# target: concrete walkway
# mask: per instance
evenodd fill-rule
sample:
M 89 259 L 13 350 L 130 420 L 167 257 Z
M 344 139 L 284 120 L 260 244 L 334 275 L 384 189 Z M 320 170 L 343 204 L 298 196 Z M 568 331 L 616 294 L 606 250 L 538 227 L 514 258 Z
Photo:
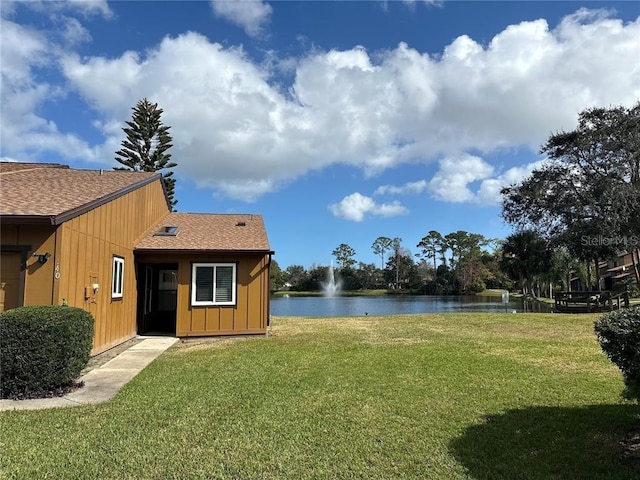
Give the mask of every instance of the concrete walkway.
M 100 367 L 90 371 L 80 379 L 86 383 L 83 387 L 62 397 L 22 400 L 10 400 L 6 399 L 0 400 L 0 411 L 9 410 L 20 410 L 78 406 L 80 405 L 101 403 L 110 400 L 124 385 L 130 381 L 143 369 L 171 346 L 179 340 L 177 338 L 161 337 L 146 338 L 124 351 Z

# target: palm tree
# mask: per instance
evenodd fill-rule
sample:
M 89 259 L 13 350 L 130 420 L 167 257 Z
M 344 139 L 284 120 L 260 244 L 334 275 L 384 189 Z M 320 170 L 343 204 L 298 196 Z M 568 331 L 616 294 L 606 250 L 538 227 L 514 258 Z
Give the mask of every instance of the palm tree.
M 535 281 L 539 279 L 545 272 L 549 270 L 550 254 L 546 241 L 538 234 L 531 230 L 523 230 L 508 236 L 504 242 L 503 249 L 502 267 L 507 274 L 513 279 L 517 281 L 523 290 L 524 295 L 529 294 L 537 296 L 534 289 Z

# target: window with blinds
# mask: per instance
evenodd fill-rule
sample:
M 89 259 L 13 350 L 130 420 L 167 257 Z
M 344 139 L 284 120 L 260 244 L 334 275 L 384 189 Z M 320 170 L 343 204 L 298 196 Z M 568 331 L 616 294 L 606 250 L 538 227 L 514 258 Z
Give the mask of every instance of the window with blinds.
M 192 295 L 191 304 L 195 306 L 218 305 L 235 305 L 236 285 L 236 265 L 227 263 L 194 263 L 192 269 Z

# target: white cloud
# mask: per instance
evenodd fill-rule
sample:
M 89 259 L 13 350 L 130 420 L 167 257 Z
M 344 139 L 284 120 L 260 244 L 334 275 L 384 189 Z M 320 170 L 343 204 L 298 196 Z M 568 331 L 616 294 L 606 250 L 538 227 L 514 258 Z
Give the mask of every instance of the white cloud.
M 211 5 L 215 15 L 226 19 L 243 28 L 248 35 L 254 37 L 259 37 L 263 32 L 264 27 L 268 22 L 272 13 L 272 7 L 267 3 L 260 0 L 212 0 Z
M 405 215 L 409 213 L 408 209 L 401 204 L 399 201 L 394 201 L 390 203 L 376 204 L 371 212 L 373 214 L 378 216 L 387 217 L 397 216 L 401 215 Z
M 415 5 L 419 3 L 423 3 L 427 5 L 433 5 L 437 6 L 441 5 L 443 0 L 402 0 L 403 3 L 407 6 L 411 8 L 415 8 Z
M 448 201 L 488 201 L 495 196 L 497 178 L 484 160 L 468 160 L 465 152 L 494 152 L 503 148 L 527 146 L 536 151 L 552 131 L 574 128 L 578 112 L 590 106 L 631 105 L 640 97 L 640 19 L 627 23 L 582 9 L 551 31 L 544 19 L 509 26 L 484 46 L 464 35 L 457 38 L 437 58 L 404 45 L 372 55 L 360 46 L 344 51 L 310 52 L 302 59 L 280 59 L 271 52 L 265 62 L 253 63 L 239 47 L 223 47 L 194 32 L 166 38 L 145 52 L 129 51 L 115 58 L 78 56 L 70 46 L 52 45 L 51 35 L 2 21 L 2 154 L 16 157 L 50 151 L 66 157 L 110 163 L 122 137 L 121 127 L 131 114 L 131 108 L 141 97 L 149 97 L 164 109 L 163 121 L 172 127 L 178 174 L 196 179 L 199 185 L 239 199 L 253 200 L 304 173 L 338 163 L 360 166 L 365 175 L 374 175 L 404 162 L 463 158 L 479 169 L 461 172 L 445 162 L 429 186 L 430 193 Z M 56 124 L 39 114 L 44 104 L 62 94 L 59 86 L 38 80 L 35 69 L 61 69 L 68 83 L 95 111 L 95 124 L 106 140 L 94 146 L 73 134 L 58 131 Z M 291 86 L 273 85 L 273 74 L 284 64 L 295 71 L 295 80 Z M 479 191 L 473 193 L 473 182 L 480 182 Z
M 42 31 L 7 20 L 14 12 L 16 6 L 2 11 L 0 30 L 0 59 L 2 82 L 0 105 L 2 124 L 0 139 L 4 152 L 32 161 L 37 160 L 40 153 L 52 151 L 68 155 L 70 151 L 74 157 L 92 160 L 101 154 L 101 147 L 90 147 L 86 141 L 71 133 L 60 132 L 55 122 L 42 116 L 39 108 L 47 102 L 59 100 L 66 94 L 64 86 L 40 79 L 49 77 L 42 72 L 59 69 L 58 59 L 63 49 L 91 39 L 89 32 L 77 19 L 58 13 L 64 11 L 79 13 L 88 16 L 99 14 L 109 17 L 111 13 L 106 2 L 99 1 L 43 2 L 19 2 L 19 5 L 38 12 L 46 13 L 56 28 Z
M 7 20 L 2 19 L 1 27 L 2 37 L 2 49 L 0 49 L 1 69 L 3 85 L 5 81 L 15 84 L 26 81 L 32 82 L 31 77 L 31 68 L 34 66 L 41 66 L 46 64 L 49 60 L 46 54 L 49 46 L 44 35 L 36 31 Z
M 226 182 L 224 185 L 220 185 L 220 190 L 224 192 L 229 197 L 242 199 L 248 202 L 254 202 L 261 196 L 278 188 L 271 179 L 258 179 L 258 180 L 246 181 L 234 181 Z M 197 179 L 196 183 L 204 186 Z
M 377 204 L 372 198 L 356 192 L 343 198 L 340 202 L 329 206 L 329 210 L 333 213 L 334 216 L 357 222 L 363 221 L 366 215 L 370 215 L 386 217 L 404 215 L 408 213 L 408 209 L 396 201 L 389 203 Z
M 544 164 L 545 160 L 538 161 L 522 166 L 510 168 L 503 172 L 496 175 L 493 167 L 480 158 L 472 156 L 468 156 L 461 158 L 445 158 L 440 163 L 440 168 L 429 182 L 427 187 L 429 192 L 437 199 L 448 202 L 457 203 L 474 203 L 482 205 L 499 205 L 502 199 L 500 191 L 503 187 L 518 183 Z M 475 183 L 480 183 L 476 187 Z
M 107 18 L 113 18 L 113 13 L 108 4 L 107 0 L 65 0 L 61 1 L 43 0 L 28 0 L 30 1 L 20 3 L 37 12 L 48 14 L 54 14 L 61 12 L 78 13 L 85 17 L 91 17 L 97 15 Z
M 67 0 L 71 8 L 76 10 L 82 13 L 86 16 L 97 15 L 101 15 L 106 18 L 110 18 L 114 15 L 108 4 L 107 0 Z
M 59 20 L 63 25 L 61 33 L 65 42 L 68 44 L 73 45 L 90 41 L 92 37 L 89 32 L 76 18 L 64 16 Z
M 8 18 L 15 13 L 16 9 L 16 2 L 12 0 L 6 0 L 1 2 L 0 3 L 0 15 L 4 18 Z
M 456 158 L 447 157 L 440 161 L 440 168 L 428 183 L 428 190 L 434 197 L 440 200 L 456 203 L 467 202 L 473 200 L 474 194 L 469 187 L 471 183 L 488 178 L 493 174 L 493 167 L 480 158 L 475 156 L 467 155 Z
M 428 184 L 425 180 L 418 180 L 420 181 L 406 183 L 400 186 L 387 185 L 383 185 L 377 188 L 374 193 L 376 195 L 392 194 L 396 195 L 415 194 L 419 194 L 427 190 Z
M 497 177 L 484 179 L 481 183 L 474 197 L 474 201 L 482 205 L 497 205 L 501 203 L 502 199 L 500 192 L 502 188 L 518 183 L 528 176 L 536 169 L 540 168 L 546 162 L 543 160 L 523 166 L 510 168 Z
M 503 187 L 518 183 L 544 164 L 545 159 L 522 166 L 510 168 L 496 176 L 493 167 L 484 160 L 478 157 L 465 155 L 461 157 L 454 158 L 450 157 L 441 160 L 439 169 L 429 182 L 422 180 L 414 182 L 409 182 L 399 186 L 383 185 L 376 189 L 374 195 L 397 195 L 420 194 L 426 191 L 431 193 L 433 197 L 442 201 L 457 203 L 474 203 L 482 205 L 499 205 L 502 199 L 500 191 Z M 474 190 L 474 183 L 480 183 Z
M 0 142 L 3 147 L 3 152 L 9 156 L 32 158 L 33 154 L 42 151 L 72 151 L 78 155 L 84 155 L 91 151 L 87 143 L 73 135 L 60 133 L 55 123 L 37 114 L 40 105 L 47 101 L 53 100 L 63 95 L 60 87 L 44 82 L 38 82 L 33 71 L 40 69 L 45 69 L 55 65 L 55 59 L 50 53 L 55 50 L 44 35 L 39 32 L 7 20 L 2 19 L 0 27 L 2 44 L 0 51 L 0 57 L 2 84 L 0 106 L 2 125 L 0 133 Z

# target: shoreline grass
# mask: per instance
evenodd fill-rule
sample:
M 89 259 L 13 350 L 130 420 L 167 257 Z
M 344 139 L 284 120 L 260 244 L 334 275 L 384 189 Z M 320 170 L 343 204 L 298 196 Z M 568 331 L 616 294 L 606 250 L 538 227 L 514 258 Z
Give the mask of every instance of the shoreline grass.
M 619 372 L 603 355 L 593 333 L 594 315 L 514 314 L 476 313 L 325 318 L 273 317 L 270 337 L 184 343 L 169 350 L 143 371 L 109 403 L 61 410 L 0 412 L 1 445 L 0 474 L 1 478 L 114 479 L 194 478 L 307 479 L 315 478 L 536 479 L 561 478 L 636 479 L 634 472 L 621 462 L 618 441 L 638 424 L 639 405 L 621 400 L 622 382 Z

